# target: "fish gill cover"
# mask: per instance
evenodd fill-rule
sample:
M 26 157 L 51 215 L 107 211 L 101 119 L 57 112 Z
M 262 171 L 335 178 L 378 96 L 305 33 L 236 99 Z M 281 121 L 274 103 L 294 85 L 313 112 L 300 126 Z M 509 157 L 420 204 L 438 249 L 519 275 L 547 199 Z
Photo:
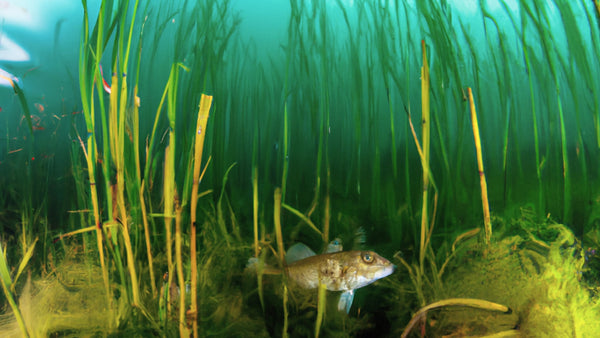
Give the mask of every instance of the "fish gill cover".
M 0 272 L 6 303 L 5 329 L 34 336 L 105 333 L 224 335 L 253 332 L 259 335 L 400 335 L 484 334 L 502 330 L 531 334 L 538 325 L 551 334 L 583 332 L 599 321 L 597 302 L 600 211 L 600 76 L 600 2 L 594 1 L 394 1 L 347 0 L 315 1 L 81 1 L 40 2 L 0 0 L 0 208 Z M 357 292 L 349 315 L 335 311 L 338 294 L 290 289 L 285 276 L 267 274 L 265 265 L 283 267 L 286 248 L 303 241 L 320 253 L 337 236 L 346 249 L 372 249 L 398 266 L 395 273 Z M 486 304 L 452 297 L 472 297 L 509 306 L 517 317 L 498 315 L 495 326 L 483 319 L 473 323 L 429 311 L 448 306 L 491 308 Z M 81 297 L 81 289 L 94 290 L 95 298 L 78 309 L 63 299 Z M 573 317 L 572 327 L 544 326 L 541 319 Z M 242 273 L 250 256 L 258 259 L 257 275 Z M 502 291 L 512 280 L 525 293 L 517 297 Z M 459 289 L 487 282 L 497 291 Z M 556 285 L 568 285 L 575 301 L 562 296 Z M 56 320 L 62 312 L 78 318 L 70 322 Z M 109 310 L 98 326 L 97 308 Z M 564 304 L 557 313 L 550 309 L 553 300 Z

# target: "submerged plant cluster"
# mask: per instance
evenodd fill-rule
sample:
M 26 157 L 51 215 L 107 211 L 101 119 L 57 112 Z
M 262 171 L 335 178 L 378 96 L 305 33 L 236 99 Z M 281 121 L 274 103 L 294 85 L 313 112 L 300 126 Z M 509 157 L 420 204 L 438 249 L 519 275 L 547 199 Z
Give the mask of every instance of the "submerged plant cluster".
M 598 2 L 482 1 L 462 12 L 446 1 L 289 1 L 281 18 L 282 40 L 276 48 L 263 50 L 264 42 L 252 40 L 236 1 L 152 2 L 103 0 L 98 9 L 83 0 L 83 25 L 79 51 L 77 87 L 81 98 L 72 114 L 64 107 L 53 132 L 34 133 L 27 95 L 17 84 L 13 88 L 24 118 L 0 147 L 1 220 L 0 278 L 11 314 L 0 321 L 2 331 L 33 336 L 133 335 L 190 336 L 300 336 L 447 335 L 474 334 L 537 335 L 561 333 L 582 337 L 600 317 L 597 289 L 600 283 L 596 250 L 600 250 L 598 168 L 600 157 L 600 80 L 600 7 Z M 294 290 L 282 274 L 269 274 L 269 267 L 284 267 L 286 248 L 301 240 L 321 253 L 334 238 L 341 238 L 344 250 L 372 248 L 398 265 L 396 273 L 358 292 L 349 316 L 335 308 L 337 297 L 320 290 Z M 250 256 L 258 262 L 258 269 L 245 269 Z

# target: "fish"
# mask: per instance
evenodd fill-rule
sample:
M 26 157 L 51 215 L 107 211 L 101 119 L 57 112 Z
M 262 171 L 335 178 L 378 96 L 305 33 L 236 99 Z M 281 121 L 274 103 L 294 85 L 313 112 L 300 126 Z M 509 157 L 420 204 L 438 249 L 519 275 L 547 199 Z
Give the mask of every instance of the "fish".
M 103 87 L 106 93 L 111 94 L 111 87 L 104 78 L 103 73 L 102 67 L 100 64 L 99 66 L 102 79 Z
M 34 105 L 36 108 L 40 113 L 44 112 L 45 108 L 44 105 L 43 105 L 39 103 L 35 103 Z
M 13 88 L 14 90 L 15 86 L 15 81 L 18 82 L 18 80 L 15 76 L 1 68 L 0 69 L 0 86 L 9 86 Z
M 343 247 L 342 242 L 340 238 L 336 238 L 330 242 L 327 247 L 325 253 L 330 253 L 339 252 L 343 250 Z
M 332 291 L 343 291 L 338 302 L 338 310 L 349 312 L 354 298 L 354 290 L 368 285 L 393 273 L 396 267 L 388 260 L 372 251 L 357 250 L 332 252 L 316 255 L 312 250 L 302 243 L 297 243 L 290 247 L 286 256 L 286 266 L 284 270 L 289 280 L 301 288 L 310 289 L 316 288 L 321 284 L 325 285 L 326 289 Z

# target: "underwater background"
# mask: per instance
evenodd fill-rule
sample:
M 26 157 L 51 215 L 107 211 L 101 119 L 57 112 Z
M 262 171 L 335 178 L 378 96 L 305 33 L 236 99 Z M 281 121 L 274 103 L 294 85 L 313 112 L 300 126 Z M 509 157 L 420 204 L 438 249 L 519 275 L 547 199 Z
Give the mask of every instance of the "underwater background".
M 471 0 L 344 0 L 52 1 L 0 1 L 0 276 L 3 286 L 0 331 L 13 336 L 151 335 L 166 336 L 376 336 L 455 337 L 503 332 L 504 336 L 592 336 L 599 329 L 600 195 L 600 3 L 596 0 L 567 1 Z M 373 250 L 396 265 L 395 273 L 357 291 L 350 313 L 336 311 L 338 292 L 296 291 L 285 275 L 265 273 L 265 266 L 284 267 L 286 248 L 301 241 L 320 254 L 337 238 L 346 250 Z M 257 271 L 246 268 L 250 256 L 260 261 Z

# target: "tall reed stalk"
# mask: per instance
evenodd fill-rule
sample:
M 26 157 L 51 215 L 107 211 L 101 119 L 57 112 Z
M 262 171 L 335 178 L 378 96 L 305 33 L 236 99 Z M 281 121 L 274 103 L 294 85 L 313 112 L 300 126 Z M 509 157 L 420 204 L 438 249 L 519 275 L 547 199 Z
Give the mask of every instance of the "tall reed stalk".
M 426 253 L 426 247 L 425 243 L 428 230 L 428 200 L 429 180 L 430 174 L 429 169 L 430 147 L 430 85 L 429 68 L 427 58 L 425 41 L 422 40 L 422 57 L 421 80 L 421 101 L 422 107 L 421 120 L 422 134 L 421 141 L 423 154 L 421 160 L 423 175 L 423 180 L 421 220 L 420 251 L 419 260 L 422 275 L 424 272 L 424 260 Z
M 212 102 L 212 96 L 202 94 L 199 109 L 196 130 L 194 149 L 194 157 L 193 182 L 190 205 L 190 253 L 191 275 L 191 304 L 190 311 L 193 321 L 193 336 L 197 337 L 198 333 L 197 308 L 197 285 L 198 281 L 197 264 L 197 242 L 196 235 L 198 194 L 199 186 L 202 177 L 201 175 L 202 157 L 209 113 Z
M 165 156 L 163 186 L 164 205 L 163 212 L 165 231 L 165 245 L 167 260 L 167 268 L 168 274 L 166 282 L 166 290 L 171 290 L 170 289 L 174 274 L 173 257 L 172 247 L 173 243 L 172 234 L 172 224 L 174 212 L 174 204 L 176 196 L 174 176 L 174 152 L 172 148 L 173 144 L 166 145 L 165 152 Z M 170 292 L 166 291 L 166 313 L 165 320 L 168 318 L 171 306 Z
M 96 236 L 99 256 L 108 305 L 110 297 L 108 269 L 105 262 L 103 243 L 102 222 L 97 192 L 95 167 L 97 158 L 97 150 L 95 132 L 95 124 L 96 118 L 94 100 L 94 82 L 98 72 L 98 60 L 94 60 L 94 54 L 90 52 L 92 45 L 92 41 L 90 41 L 88 12 L 87 7 L 87 1 L 83 0 L 84 16 L 83 31 L 83 40 L 80 45 L 79 64 L 79 85 L 81 93 L 82 107 L 82 111 L 85 118 L 87 133 L 86 144 L 79 138 L 86 159 L 89 181 L 94 223 L 96 228 Z M 97 41 L 96 50 L 96 55 L 103 50 L 103 33 L 104 23 L 105 5 L 103 2 L 99 12 L 95 32 Z
M 258 218 L 259 220 L 259 190 L 258 167 L 258 122 L 256 119 L 254 128 L 253 139 L 252 164 L 252 180 L 253 202 L 253 224 L 254 246 L 254 257 L 258 257 L 260 252 L 259 239 Z M 260 283 L 258 287 L 261 287 Z
M 276 188 L 274 194 L 274 223 L 276 236 L 277 246 L 277 252 L 279 261 L 281 266 L 285 268 L 285 253 L 282 233 L 281 220 L 281 213 L 282 197 L 280 188 Z M 283 282 L 283 296 L 284 318 L 284 322 L 282 334 L 282 337 L 287 337 L 288 321 L 288 310 L 287 306 L 288 298 L 288 291 L 287 284 Z
M 177 277 L 179 288 L 179 315 L 178 317 L 180 337 L 182 338 L 191 336 L 186 324 L 186 315 L 185 296 L 186 292 L 184 272 L 183 270 L 182 247 L 182 208 L 179 200 L 175 200 L 175 205 L 175 251 L 176 263 Z
M 331 184 L 329 146 L 329 139 L 331 127 L 330 122 L 330 99 L 329 82 L 330 64 L 329 60 L 330 56 L 327 35 L 328 28 L 327 23 L 327 8 L 325 2 L 321 2 L 319 10 L 320 14 L 319 21 L 319 26 L 321 34 L 320 49 L 321 65 L 321 83 L 320 106 L 322 123 L 321 130 L 323 148 L 325 171 L 325 201 L 323 214 L 322 235 L 323 243 L 329 243 L 330 219 L 330 190 Z M 320 170 L 317 172 L 320 174 Z
M 285 264 L 285 253 L 283 239 L 281 223 L 281 215 L 282 197 L 280 188 L 276 188 L 274 194 L 274 221 L 276 237 L 277 245 L 277 250 L 278 258 L 281 264 Z
M 475 105 L 471 88 L 469 86 L 468 91 L 469 104 L 475 144 L 478 167 L 478 172 L 480 180 L 481 190 L 481 195 L 484 219 L 485 237 L 485 243 L 489 244 L 491 239 L 492 233 L 488 199 L 487 190 L 487 183 L 485 177 L 482 155 L 480 134 Z
M 529 56 L 528 47 L 526 44 L 526 24 L 525 16 L 522 16 L 522 22 L 523 28 L 522 37 L 523 51 L 527 69 L 528 71 L 529 87 L 531 104 L 534 139 L 535 155 L 536 175 L 538 183 L 538 207 L 543 210 L 543 192 L 544 188 L 542 183 L 540 155 L 538 124 L 538 121 L 536 111 L 535 96 L 533 84 L 533 78 L 532 69 Z

